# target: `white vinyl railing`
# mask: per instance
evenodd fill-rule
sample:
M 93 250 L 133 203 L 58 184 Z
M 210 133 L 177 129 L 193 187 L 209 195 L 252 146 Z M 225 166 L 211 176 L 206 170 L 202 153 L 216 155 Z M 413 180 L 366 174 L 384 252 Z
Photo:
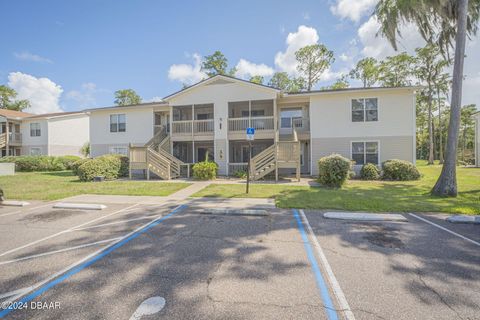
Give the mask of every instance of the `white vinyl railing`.
M 294 129 L 298 132 L 306 132 L 310 131 L 309 119 L 307 118 L 295 118 L 293 119 L 292 120 L 292 125 Z
M 274 117 L 270 116 L 271 117 L 255 117 L 247 118 L 249 117 L 239 118 L 228 118 L 228 129 L 230 132 L 241 131 L 245 131 L 247 127 L 252 127 L 259 131 L 266 130 L 274 130 Z
M 20 133 L 10 132 L 9 135 L 9 143 L 21 143 L 22 141 L 22 134 Z
M 175 121 L 172 122 L 172 134 L 182 135 L 201 134 L 208 134 L 213 133 L 214 127 L 214 119 L 209 119 L 207 120 L 197 120 Z

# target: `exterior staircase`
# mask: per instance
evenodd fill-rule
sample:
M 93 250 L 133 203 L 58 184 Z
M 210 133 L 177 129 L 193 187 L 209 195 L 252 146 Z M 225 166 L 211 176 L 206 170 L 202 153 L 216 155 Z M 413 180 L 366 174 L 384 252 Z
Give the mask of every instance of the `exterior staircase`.
M 130 178 L 132 169 L 141 169 L 146 170 L 147 179 L 150 179 L 150 173 L 152 172 L 162 179 L 167 180 L 177 178 L 181 176 L 181 168 L 186 164 L 171 154 L 170 141 L 170 137 L 166 130 L 166 127 L 162 127 L 144 146 L 136 146 L 130 145 Z
M 0 149 L 5 147 L 7 143 L 7 134 L 5 133 L 1 133 L 0 136 Z
M 275 178 L 278 182 L 278 169 L 283 168 L 292 168 L 296 169 L 296 177 L 300 182 L 300 143 L 298 140 L 296 131 L 294 130 L 292 134 L 279 136 L 278 133 L 274 144 L 269 147 L 258 154 L 250 160 L 250 176 L 252 180 L 257 180 L 262 178 L 275 170 Z

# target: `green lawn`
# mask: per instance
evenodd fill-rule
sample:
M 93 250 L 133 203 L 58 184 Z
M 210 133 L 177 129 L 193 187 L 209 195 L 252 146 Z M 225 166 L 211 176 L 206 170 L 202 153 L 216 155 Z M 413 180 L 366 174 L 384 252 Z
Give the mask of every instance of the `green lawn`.
M 197 193 L 193 196 L 200 197 L 238 197 L 275 198 L 278 206 L 285 208 L 336 209 L 358 211 L 387 212 L 438 212 L 476 214 L 480 214 L 480 169 L 459 167 L 457 172 L 458 176 L 459 194 L 458 198 L 449 198 L 433 197 L 429 193 L 442 169 L 439 165 L 427 166 L 420 162 L 419 169 L 422 174 L 422 179 L 418 181 L 403 182 L 367 181 L 351 180 L 341 189 L 331 189 L 320 187 L 301 187 L 280 185 L 252 184 L 250 193 L 246 195 L 244 185 L 213 184 Z
M 182 183 L 134 181 L 108 181 L 99 183 L 89 182 L 80 182 L 77 177 L 70 171 L 63 171 L 59 172 L 40 172 L 18 173 L 13 176 L 0 176 L 0 186 L 8 199 L 27 200 L 55 200 L 67 197 L 83 194 L 126 195 L 165 196 L 191 185 L 187 183 Z

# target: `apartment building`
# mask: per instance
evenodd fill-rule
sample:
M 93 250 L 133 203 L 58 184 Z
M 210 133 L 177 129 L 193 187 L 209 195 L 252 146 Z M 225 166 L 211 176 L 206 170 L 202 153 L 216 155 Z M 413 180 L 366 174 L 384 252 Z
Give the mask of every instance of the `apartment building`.
M 475 163 L 476 167 L 480 167 L 480 112 L 478 112 L 473 115 L 473 116 L 475 120 L 475 142 L 474 146 L 475 150 L 474 155 L 475 153 Z
M 354 88 L 305 92 L 288 94 L 274 88 L 222 75 L 217 75 L 165 97 L 162 102 L 148 103 L 130 106 L 99 108 L 87 110 L 90 115 L 90 136 L 92 157 L 112 152 L 129 155 L 132 170 L 141 169 L 166 179 L 189 175 L 191 164 L 208 158 L 219 164 L 219 175 L 231 175 L 238 171 L 246 171 L 249 155 L 249 144 L 246 138 L 246 128 L 255 128 L 255 139 L 252 143 L 252 175 L 255 180 L 269 174 L 294 174 L 318 175 L 317 160 L 324 156 L 337 153 L 355 161 L 357 169 L 367 162 L 378 164 L 389 159 L 401 159 L 415 162 L 415 97 L 416 87 L 386 88 Z
M 0 109 L 0 144 L 1 156 L 12 155 L 10 156 L 29 155 L 50 155 L 54 156 L 67 155 L 81 155 L 81 148 L 85 143 L 89 141 L 89 121 L 88 114 L 81 112 L 70 112 L 54 113 L 37 115 L 16 111 Z

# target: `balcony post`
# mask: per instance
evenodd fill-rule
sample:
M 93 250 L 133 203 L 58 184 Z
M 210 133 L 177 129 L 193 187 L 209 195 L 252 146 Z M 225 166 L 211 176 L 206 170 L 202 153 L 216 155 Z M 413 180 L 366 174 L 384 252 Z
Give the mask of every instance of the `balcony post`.
M 248 123 L 248 127 L 251 127 L 251 100 L 249 100 L 249 111 L 248 115 L 249 113 Z
M 6 156 L 9 156 L 9 123 L 7 119 L 6 124 L 6 147 L 5 145 L 6 151 Z

